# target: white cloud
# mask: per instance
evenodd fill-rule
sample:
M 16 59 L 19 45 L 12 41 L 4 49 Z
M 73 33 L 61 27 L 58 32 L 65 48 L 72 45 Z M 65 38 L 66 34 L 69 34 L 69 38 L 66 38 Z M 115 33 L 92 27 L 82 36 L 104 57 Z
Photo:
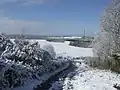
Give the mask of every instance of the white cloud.
M 49 0 L 0 0 L 0 4 L 2 5 L 7 4 L 16 3 L 25 5 L 38 4 L 42 4 L 47 1 L 51 1 Z
M 42 22 L 34 21 L 20 20 L 13 20 L 6 17 L 0 17 L 0 32 L 2 32 L 10 34 L 20 34 L 24 28 L 24 33 L 27 34 L 39 34 L 37 35 L 45 34 L 46 30 L 45 32 L 45 27 Z

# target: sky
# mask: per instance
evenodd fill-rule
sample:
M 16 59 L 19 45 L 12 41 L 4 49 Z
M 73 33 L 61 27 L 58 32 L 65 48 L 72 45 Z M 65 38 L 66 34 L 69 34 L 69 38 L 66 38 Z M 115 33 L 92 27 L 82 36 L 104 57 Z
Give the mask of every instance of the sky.
M 83 35 L 85 28 L 86 34 L 87 35 L 92 36 L 97 32 L 100 30 L 100 22 L 101 16 L 103 12 L 105 7 L 109 4 L 110 0 L 0 0 L 0 32 L 3 32 L 7 34 L 21 34 L 21 33 L 33 35 Z

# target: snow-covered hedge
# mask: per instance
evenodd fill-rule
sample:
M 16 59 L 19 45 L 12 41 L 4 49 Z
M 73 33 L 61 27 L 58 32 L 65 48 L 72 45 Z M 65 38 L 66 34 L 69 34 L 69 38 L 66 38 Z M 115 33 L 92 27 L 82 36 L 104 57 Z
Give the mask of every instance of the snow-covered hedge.
M 0 41 L 1 49 L 0 47 L 1 52 L 0 59 L 0 90 L 5 90 L 9 88 L 13 88 L 24 85 L 31 81 L 38 80 L 42 79 L 40 77 L 46 74 L 52 73 L 53 72 L 60 68 L 65 64 L 67 64 L 63 61 L 56 60 L 52 60 L 55 58 L 55 53 L 54 48 L 50 45 L 48 45 L 44 46 L 44 49 L 40 48 L 40 45 L 36 42 L 32 43 L 26 40 L 20 39 L 16 39 L 13 44 L 9 39 L 4 36 L 1 35 L 0 37 Z
M 34 68 L 28 65 L 23 65 L 22 63 L 18 62 L 16 63 L 10 60 L 4 59 L 6 60 L 0 59 L 0 90 L 4 90 L 5 88 L 5 90 L 9 88 L 13 88 L 24 85 L 25 84 L 29 83 L 29 81 L 36 80 L 34 79 L 39 80 L 40 80 L 40 76 L 43 76 L 44 74 L 48 74 L 53 72 L 64 65 L 66 63 L 60 64 L 52 62 L 49 62 L 45 63 L 42 65 L 38 67 L 34 67 Z
M 1 59 L 0 60 L 0 90 L 2 90 L 15 87 L 18 86 L 23 85 L 25 80 L 27 80 L 27 79 L 32 77 L 33 76 L 29 73 L 33 73 L 31 72 L 33 71 L 28 68 L 23 66 L 19 63 L 17 64 L 18 63 L 14 64 L 16 63 L 10 61 L 6 59 L 5 60 Z
M 42 64 L 42 61 L 48 61 L 52 59 L 51 55 L 49 54 L 50 53 L 40 48 L 40 45 L 37 43 L 39 42 L 31 43 L 28 41 L 20 39 L 21 40 L 15 40 L 15 45 L 9 47 L 3 52 L 1 56 L 4 58 L 6 58 L 16 62 L 18 61 L 23 63 L 24 64 L 28 64 L 32 66 L 34 66 Z
M 115 58 L 119 56 L 116 54 L 120 54 L 120 32 L 119 34 L 120 30 L 120 21 L 119 23 L 120 19 L 120 1 L 118 0 L 110 0 L 112 1 L 110 5 L 105 9 L 103 15 L 101 19 L 101 30 L 96 36 L 94 42 L 93 51 L 95 56 L 99 57 L 99 60 L 102 60 L 104 65 L 105 62 L 107 64 L 104 66 L 107 66 L 108 64 L 109 68 L 110 69 L 114 71 L 120 72 L 120 60 L 119 58 Z

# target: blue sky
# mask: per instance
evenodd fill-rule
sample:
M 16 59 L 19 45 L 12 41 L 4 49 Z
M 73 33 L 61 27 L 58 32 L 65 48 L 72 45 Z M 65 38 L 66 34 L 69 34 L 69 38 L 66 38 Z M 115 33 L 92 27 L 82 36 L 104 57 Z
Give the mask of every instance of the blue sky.
M 24 32 L 25 34 L 44 35 L 83 35 L 83 30 L 86 29 L 86 34 L 89 35 L 94 35 L 94 32 L 98 32 L 100 29 L 100 19 L 104 9 L 108 4 L 111 1 L 109 0 L 1 0 L 0 3 L 0 19 L 1 17 L 0 25 L 1 29 L 0 31 L 3 32 L 11 34 L 15 34 L 20 33 L 24 28 Z

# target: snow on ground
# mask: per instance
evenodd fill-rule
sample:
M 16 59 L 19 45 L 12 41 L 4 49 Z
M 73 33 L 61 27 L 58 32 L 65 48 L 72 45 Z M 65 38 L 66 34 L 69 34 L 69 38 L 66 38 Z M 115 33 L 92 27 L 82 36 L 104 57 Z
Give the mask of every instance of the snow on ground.
M 120 75 L 114 73 L 109 71 L 102 70 L 96 69 L 97 70 L 91 69 L 88 67 L 83 63 L 81 64 L 77 63 L 76 66 L 78 66 L 77 73 L 79 73 L 75 75 L 73 79 L 66 78 L 64 82 L 63 89 L 64 90 L 116 90 L 113 86 L 113 84 L 120 83 Z M 41 46 L 48 43 L 52 45 L 53 45 L 54 48 L 57 54 L 62 54 L 68 56 L 76 57 L 85 56 L 93 56 L 93 53 L 91 48 L 82 48 L 71 46 L 70 47 L 68 42 L 63 43 L 49 42 L 48 42 L 44 40 L 37 40 L 41 45 Z M 61 83 L 61 81 L 59 82 L 57 81 L 51 86 L 56 88 L 54 89 L 57 90 L 58 87 L 61 87 L 59 83 Z
M 102 70 L 90 68 L 90 67 L 84 64 L 84 63 L 83 61 L 81 65 L 79 64 L 77 64 L 78 69 L 76 70 L 77 72 L 77 74 L 71 79 L 67 77 L 64 82 L 64 85 L 63 90 L 117 90 L 112 86 L 117 83 L 118 84 L 120 84 L 120 75 L 112 72 L 108 70 Z
M 48 90 L 117 90 L 112 86 L 117 83 L 118 85 L 120 82 L 120 75 L 117 74 L 110 71 L 106 70 L 93 69 L 89 67 L 83 63 L 81 65 L 77 63 L 78 69 L 74 72 L 70 72 L 67 77 L 66 77 L 64 81 L 57 81 L 51 85 L 53 86 Z M 71 79 L 71 75 L 74 74 L 75 72 L 75 77 L 74 75 Z
M 58 88 L 60 87 L 63 87 L 63 90 L 116 90 L 113 86 L 113 84 L 117 84 L 116 83 L 120 84 L 120 75 L 117 74 L 106 70 L 92 69 L 84 64 L 84 62 L 82 62 L 82 64 L 77 63 L 76 66 L 78 66 L 78 69 L 76 70 L 77 74 L 72 78 L 67 77 L 64 82 L 58 81 L 57 81 L 54 83 L 53 83 L 52 87 L 56 88 L 53 90 L 59 90 Z M 70 43 L 68 42 L 63 43 L 53 42 L 48 42 L 45 40 L 35 40 L 38 41 L 40 43 L 41 47 L 45 45 L 45 44 L 49 44 L 53 45 L 54 48 L 57 54 L 61 54 L 62 55 L 74 57 L 87 56 L 93 56 L 93 53 L 91 48 L 81 48 L 67 45 Z M 30 40 L 33 42 L 34 42 L 34 40 Z M 63 85 L 61 86 L 61 83 L 63 83 Z M 49 89 L 52 90 L 54 89 Z
M 48 37 L 51 39 L 81 39 L 83 37 L 75 36 L 67 36 L 69 37 L 65 36 L 67 37 Z
M 73 78 L 75 79 L 69 80 L 69 78 L 66 78 L 65 82 L 64 83 L 65 85 L 63 90 L 69 90 L 67 89 L 71 87 L 69 86 L 72 86 L 72 89 L 68 89 L 70 90 L 116 90 L 113 86 L 113 84 L 120 83 L 120 75 L 118 75 L 109 71 L 101 70 L 89 70 L 82 73 L 79 73 L 78 75 Z
M 49 42 L 45 40 L 35 40 L 37 41 L 39 42 L 41 46 L 46 45 L 44 44 L 49 44 L 53 45 L 54 48 L 57 54 L 58 54 L 66 56 L 78 57 L 85 56 L 93 56 L 92 48 L 82 48 L 71 46 L 69 46 L 69 42 L 67 41 L 64 43 L 53 42 Z M 30 40 L 33 42 L 34 40 Z

